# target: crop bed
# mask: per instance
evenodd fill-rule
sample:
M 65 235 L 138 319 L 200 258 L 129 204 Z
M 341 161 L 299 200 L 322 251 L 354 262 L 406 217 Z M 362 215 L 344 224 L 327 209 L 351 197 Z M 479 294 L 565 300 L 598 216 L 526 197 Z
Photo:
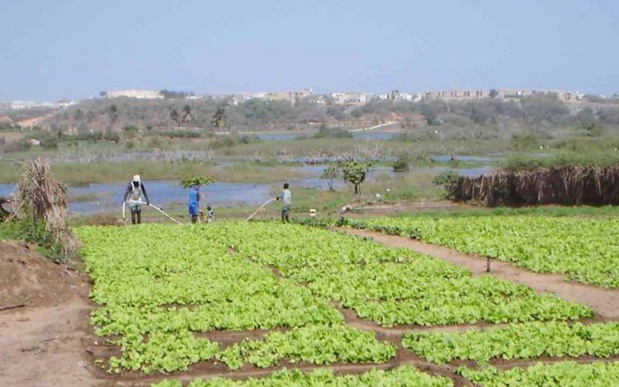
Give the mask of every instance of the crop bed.
M 468 270 L 404 249 L 388 248 L 366 240 L 319 229 L 287 224 L 222 222 L 216 224 L 179 226 L 143 225 L 136 227 L 82 227 L 75 231 L 84 243 L 83 255 L 94 284 L 90 297 L 100 306 L 90 316 L 96 335 L 103 337 L 112 355 L 98 359 L 97 363 L 110 373 L 131 378 L 156 373 L 182 377 L 186 381 L 201 376 L 190 385 L 327 385 L 375 385 L 377 379 L 393 385 L 407 385 L 401 380 L 411 380 L 410 385 L 442 385 L 462 384 L 466 378 L 487 378 L 492 381 L 512 377 L 495 370 L 469 364 L 455 373 L 442 363 L 458 365 L 458 361 L 473 361 L 480 365 L 509 353 L 504 359 L 536 360 L 543 356 L 616 356 L 616 324 L 584 325 L 576 321 L 594 316 L 591 309 L 550 295 L 540 295 L 528 287 L 489 277 L 473 277 Z M 507 342 L 519 334 L 538 345 L 540 332 L 560 336 L 562 345 L 525 357 L 525 350 L 501 347 L 498 343 L 481 352 L 487 342 Z M 475 329 L 479 323 L 503 323 L 492 337 L 476 337 L 473 332 L 451 333 L 432 332 L 432 327 L 447 325 Z M 223 372 L 246 380 L 238 381 L 209 378 Z M 182 386 L 179 380 L 166 380 L 160 386 Z M 608 378 L 613 377 L 616 367 L 607 366 Z M 606 344 L 603 335 L 615 337 Z M 260 377 L 246 378 L 264 370 Z
M 446 246 L 461 252 L 512 262 L 519 266 L 538 273 L 552 273 L 563 274 L 567 280 L 615 289 L 619 289 L 619 244 L 615 243 L 619 236 L 619 219 L 593 219 L 532 216 L 504 216 L 498 217 L 480 216 L 478 217 L 447 217 L 443 218 L 423 217 L 397 218 L 377 218 L 347 221 L 349 226 L 416 238 L 428 243 Z

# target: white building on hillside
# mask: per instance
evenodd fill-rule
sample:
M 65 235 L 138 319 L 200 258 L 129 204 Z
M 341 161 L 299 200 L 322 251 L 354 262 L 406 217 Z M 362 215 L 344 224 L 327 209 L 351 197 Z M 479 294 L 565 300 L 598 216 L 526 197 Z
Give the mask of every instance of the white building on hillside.
M 115 90 L 106 92 L 106 97 L 109 98 L 126 97 L 140 99 L 160 99 L 164 98 L 163 94 L 157 90 L 138 90 L 135 89 L 131 90 Z

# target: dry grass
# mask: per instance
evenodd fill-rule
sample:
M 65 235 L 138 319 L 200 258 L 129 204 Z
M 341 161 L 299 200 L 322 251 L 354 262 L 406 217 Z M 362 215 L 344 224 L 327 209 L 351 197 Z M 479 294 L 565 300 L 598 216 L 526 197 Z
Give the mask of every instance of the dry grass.
M 67 209 L 67 191 L 65 185 L 56 180 L 53 176 L 48 162 L 41 159 L 36 159 L 24 163 L 18 185 L 13 197 L 15 213 L 30 217 L 34 220 L 40 220 L 44 222 L 46 231 L 51 232 L 57 242 L 62 246 L 66 257 L 75 252 L 79 246 L 79 242 L 69 229 L 67 223 L 68 216 Z

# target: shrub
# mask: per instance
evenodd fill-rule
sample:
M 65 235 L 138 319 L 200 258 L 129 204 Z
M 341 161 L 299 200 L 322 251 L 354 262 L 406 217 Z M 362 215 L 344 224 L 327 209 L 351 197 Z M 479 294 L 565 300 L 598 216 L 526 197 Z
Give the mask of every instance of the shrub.
M 103 136 L 103 139 L 106 141 L 111 141 L 115 143 L 117 143 L 120 141 L 120 137 L 118 133 L 112 130 L 106 130 Z
M 313 136 L 316 138 L 351 138 L 354 136 L 350 132 L 341 128 L 329 128 L 324 124 L 320 126 L 320 127 L 318 132 Z
M 41 147 L 45 149 L 57 149 L 58 147 L 58 140 L 56 137 L 50 136 L 49 137 L 45 137 L 41 139 L 40 144 Z
M 184 138 L 189 139 L 198 138 L 202 137 L 201 133 L 196 131 L 188 130 L 168 130 L 170 131 L 166 131 L 159 133 L 163 136 L 165 136 L 171 138 Z
M 341 165 L 342 176 L 345 182 L 351 184 L 354 188 L 355 194 L 361 194 L 360 185 L 365 181 L 366 175 L 369 171 L 371 164 L 367 163 L 354 161 L 350 161 Z
M 535 147 L 539 145 L 539 138 L 533 134 L 529 133 L 527 134 L 513 134 L 511 141 L 511 148 L 520 150 L 523 149 L 529 149 Z
M 454 200 L 455 198 L 457 183 L 459 179 L 459 175 L 453 170 L 445 171 L 434 177 L 432 183 L 438 186 L 443 186 L 445 196 L 447 199 Z
M 408 155 L 399 155 L 395 162 L 394 161 L 393 168 L 394 172 L 404 172 L 409 170 L 410 168 L 410 159 Z
M 335 191 L 334 188 L 334 180 L 338 177 L 339 173 L 339 169 L 337 165 L 335 164 L 331 164 L 323 170 L 323 172 L 321 176 L 322 179 L 326 179 L 328 183 L 329 189 L 331 191 Z

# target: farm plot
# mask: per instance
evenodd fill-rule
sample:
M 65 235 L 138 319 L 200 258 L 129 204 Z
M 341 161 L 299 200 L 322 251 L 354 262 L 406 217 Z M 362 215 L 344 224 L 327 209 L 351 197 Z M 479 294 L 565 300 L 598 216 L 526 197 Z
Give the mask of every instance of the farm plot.
M 589 356 L 603 358 L 619 355 L 619 323 L 601 323 L 586 325 L 579 323 L 568 324 L 564 322 L 534 322 L 484 330 L 471 330 L 461 333 L 427 332 L 413 332 L 405 334 L 403 340 L 404 347 L 431 362 L 440 364 L 458 360 L 472 360 L 478 363 L 486 363 L 493 359 L 509 360 L 514 359 L 535 359 L 543 356 L 554 357 L 574 357 Z
M 180 226 L 148 225 L 121 228 L 85 227 L 75 230 L 84 243 L 83 255 L 94 283 L 90 298 L 101 306 L 90 315 L 97 334 L 107 340 L 112 356 L 105 356 L 97 361 L 110 372 L 134 376 L 140 373 L 189 371 L 189 375 L 236 371 L 241 376 L 263 368 L 269 373 L 267 378 L 243 381 L 240 385 L 288 385 L 290 379 L 309 384 L 372 384 L 377 378 L 396 385 L 407 378 L 425 385 L 450 385 L 453 381 L 423 373 L 410 365 L 423 364 L 455 380 L 462 377 L 434 365 L 412 346 L 415 326 L 490 323 L 531 322 L 576 320 L 594 315 L 588 307 L 567 302 L 551 295 L 539 295 L 527 287 L 489 277 L 473 278 L 468 270 L 404 249 L 391 249 L 369 241 L 323 230 L 278 223 L 222 223 Z M 374 329 L 357 329 L 347 325 L 339 306 L 354 310 L 358 316 L 386 327 L 405 325 L 394 330 L 388 341 L 381 341 Z M 273 372 L 282 367 L 336 367 L 348 364 L 362 364 L 355 372 L 370 371 L 363 374 L 336 376 L 327 369 Z M 405 346 L 418 360 L 401 363 Z M 217 379 L 193 382 L 195 386 L 208 385 Z M 191 366 L 199 363 L 203 371 L 192 373 Z M 390 369 L 386 371 L 372 370 L 377 364 Z M 238 385 L 231 381 L 223 381 L 218 385 Z M 180 385 L 172 380 L 160 385 Z M 412 331 L 402 338 L 402 329 Z
M 517 265 L 535 272 L 564 274 L 567 280 L 596 285 L 608 288 L 619 289 L 619 245 L 615 243 L 619 236 L 619 220 L 613 219 L 594 220 L 590 219 L 525 216 L 497 217 L 434 218 L 424 217 L 400 218 L 377 218 L 360 221 L 352 220 L 348 222 L 351 227 L 366 228 L 386 233 L 413 237 L 429 243 L 446 246 L 461 252 L 513 262 Z
M 121 348 L 122 356 L 111 356 L 108 366 L 111 371 L 131 370 L 149 373 L 154 371 L 169 372 L 187 369 L 189 365 L 202 361 L 220 361 L 234 369 L 248 363 L 269 367 L 282 359 L 319 364 L 338 362 L 380 363 L 396 355 L 392 344 L 378 342 L 372 332 L 364 332 L 344 326 L 342 315 L 326 301 L 313 296 L 310 291 L 289 280 L 278 278 L 268 269 L 238 256 L 231 245 L 222 243 L 221 239 L 207 236 L 204 228 L 152 226 L 132 228 L 112 228 L 94 227 L 77 229 L 77 233 L 85 244 L 83 255 L 95 284 L 90 297 L 101 306 L 92 316 L 91 321 L 97 328 L 96 334 L 105 337 Z M 219 343 L 194 334 L 218 330 L 250 330 L 278 328 L 261 339 L 243 341 L 239 350 L 223 350 Z M 352 343 L 343 350 L 337 343 L 343 341 Z M 241 233 L 243 228 L 226 228 Z M 293 348 L 282 353 L 281 348 Z
M 570 303 L 548 294 L 540 296 L 528 287 L 489 277 L 473 278 L 468 270 L 404 249 L 390 249 L 371 242 L 345 236 L 325 230 L 310 230 L 300 227 L 287 227 L 286 238 L 277 237 L 277 233 L 282 231 L 267 224 L 257 224 L 243 234 L 239 252 L 264 265 L 276 267 L 284 275 L 306 285 L 314 294 L 322 298 L 338 301 L 342 306 L 355 310 L 359 317 L 369 319 L 383 326 L 412 325 L 469 324 L 480 322 L 496 323 L 573 319 L 593 316 L 592 311 L 586 306 Z M 268 249 L 264 248 L 261 237 L 270 240 Z

